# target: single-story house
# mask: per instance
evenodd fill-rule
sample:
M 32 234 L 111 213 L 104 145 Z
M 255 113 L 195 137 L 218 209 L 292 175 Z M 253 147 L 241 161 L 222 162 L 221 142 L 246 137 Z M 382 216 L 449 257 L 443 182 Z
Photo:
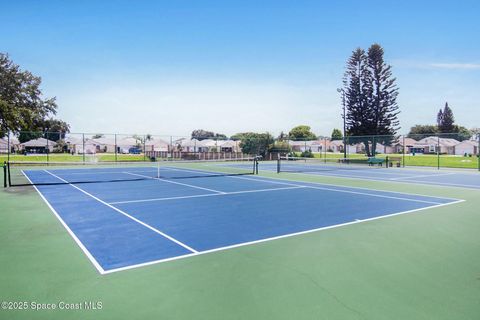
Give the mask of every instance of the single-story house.
M 315 142 L 318 142 L 315 140 L 311 140 L 307 141 L 289 141 L 289 146 L 291 147 L 292 151 L 299 152 L 304 152 L 306 151 L 319 152 L 313 149 L 318 149 L 318 145 L 314 145 Z
M 8 153 L 9 145 L 9 144 L 6 138 L 0 138 L 0 153 Z
M 102 138 L 87 139 L 85 143 L 85 144 L 89 146 L 84 148 L 90 150 L 93 145 L 94 147 L 95 153 L 115 153 L 115 147 L 116 147 L 114 138 L 106 137 L 100 137 Z
M 81 137 L 67 136 L 63 139 L 64 143 L 65 141 L 66 147 L 64 151 L 71 153 L 80 153 L 79 150 L 81 150 L 83 147 L 83 140 Z
M 226 153 L 235 152 L 240 152 L 241 150 L 240 145 L 240 141 L 229 140 L 225 140 L 223 141 L 219 141 L 219 145 L 221 153 L 222 152 L 228 152 Z
M 116 143 L 117 153 L 122 153 L 124 154 L 131 153 L 132 150 L 138 150 L 135 152 L 139 152 L 144 149 L 143 148 L 143 142 L 140 140 L 133 137 L 127 137 L 119 138 L 117 137 Z M 114 147 L 115 145 L 115 139 L 114 141 Z M 115 148 L 114 151 L 115 153 Z
M 200 141 L 196 139 L 191 139 L 184 138 L 174 141 L 174 150 L 178 151 L 189 152 L 196 152 L 200 151 L 198 149 L 200 145 Z
M 342 153 L 344 150 L 344 144 L 343 140 L 334 140 L 330 142 L 330 147 L 326 150 L 336 153 Z M 346 150 L 348 154 L 359 153 L 361 153 L 365 151 L 364 145 L 363 143 L 360 143 L 356 144 L 347 144 L 346 146 Z
M 220 141 L 211 139 L 204 139 L 206 140 L 202 140 L 197 144 L 198 150 L 198 152 L 218 152 L 219 150 L 219 145 L 224 141 Z
M 317 152 L 322 153 L 320 152 L 325 152 L 326 149 L 327 151 L 330 145 L 330 140 L 326 139 L 320 139 L 322 140 L 317 140 L 312 142 L 311 147 L 311 151 L 313 152 Z
M 19 143 L 18 139 L 14 137 L 10 137 L 10 139 L 9 139 L 7 137 L 1 138 L 0 139 L 0 153 L 8 153 L 9 150 L 8 150 L 10 146 L 10 153 L 13 153 L 19 150 Z
M 37 138 L 39 139 L 34 139 L 20 144 L 20 149 L 28 153 L 51 153 L 56 145 L 56 142 L 42 138 Z
M 406 137 L 404 138 L 402 137 L 397 141 L 392 144 L 393 152 L 394 153 L 403 153 L 405 148 L 405 152 L 410 152 L 410 149 L 414 147 L 417 142 L 415 139 L 410 138 Z
M 386 145 L 379 143 L 377 143 L 376 146 L 376 153 L 383 154 L 391 154 L 395 152 L 395 150 L 394 146 Z
M 460 142 L 454 139 L 448 138 L 439 138 L 434 136 L 430 136 L 422 139 L 416 142 L 413 147 L 408 151 L 411 153 L 423 153 L 427 154 L 432 153 L 436 153 L 438 152 L 442 154 L 455 154 L 455 146 L 459 144 Z
M 178 151 L 187 152 L 241 152 L 240 141 L 228 140 L 222 140 L 206 139 L 202 140 L 182 138 L 177 140 L 173 142 L 174 150 Z M 169 147 L 167 143 L 165 143 L 165 147 Z
M 154 138 L 151 139 L 146 141 L 145 144 L 145 150 L 148 151 L 168 152 L 169 150 L 169 143 L 159 138 L 152 137 Z
M 454 154 L 457 155 L 466 155 L 464 154 L 471 155 L 478 155 L 479 153 L 478 146 L 478 142 L 473 140 L 465 140 L 456 145 L 455 144 Z

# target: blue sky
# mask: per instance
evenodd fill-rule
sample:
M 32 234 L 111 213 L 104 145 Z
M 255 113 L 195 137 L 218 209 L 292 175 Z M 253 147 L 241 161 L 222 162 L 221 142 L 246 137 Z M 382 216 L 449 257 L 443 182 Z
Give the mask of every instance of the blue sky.
M 433 123 L 438 109 L 447 101 L 453 109 L 457 122 L 470 128 L 480 126 L 480 44 L 479 1 L 347 1 L 114 1 L 0 1 L 0 51 L 8 53 L 15 62 L 43 78 L 43 89 L 47 96 L 57 96 L 59 107 L 58 116 L 70 123 L 73 131 L 143 133 L 186 135 L 198 127 L 228 134 L 244 131 L 269 131 L 275 135 L 299 124 L 309 124 L 317 134 L 328 135 L 334 127 L 341 127 L 340 102 L 336 89 L 340 85 L 346 59 L 356 47 L 366 48 L 376 41 L 385 48 L 387 62 L 391 64 L 400 88 L 401 133 L 407 132 L 411 125 Z

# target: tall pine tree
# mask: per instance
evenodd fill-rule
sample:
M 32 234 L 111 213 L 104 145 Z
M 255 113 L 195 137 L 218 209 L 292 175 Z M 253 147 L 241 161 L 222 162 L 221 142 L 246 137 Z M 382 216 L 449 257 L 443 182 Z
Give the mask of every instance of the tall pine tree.
M 456 131 L 455 128 L 454 122 L 455 122 L 453 113 L 452 109 L 448 106 L 448 102 L 446 102 L 443 112 L 440 109 L 439 115 L 441 111 L 442 117 L 441 115 L 441 120 L 438 124 L 439 131 L 442 133 L 452 133 Z
M 357 137 L 367 135 L 369 131 L 366 124 L 371 116 L 366 112 L 367 108 L 367 99 L 368 95 L 366 91 L 368 90 L 365 79 L 369 77 L 369 73 L 367 69 L 367 59 L 365 51 L 360 48 L 355 49 L 347 62 L 346 69 L 343 79 L 343 88 L 345 96 L 345 102 L 346 112 L 345 116 L 346 126 L 346 135 Z M 352 139 L 350 142 L 357 142 Z
M 376 154 L 376 142 L 387 144 L 391 142 L 399 127 L 399 123 L 398 119 L 399 109 L 396 99 L 398 95 L 398 88 L 396 85 L 396 79 L 392 75 L 391 66 L 386 64 L 383 57 L 385 52 L 379 44 L 374 44 L 369 48 L 367 57 L 368 61 L 368 67 L 371 74 L 369 85 L 369 107 L 373 116 L 372 130 L 375 135 L 380 135 L 377 140 L 372 143 L 372 155 Z
M 443 120 L 443 112 L 441 108 L 437 114 L 437 127 L 440 128 L 442 124 Z
M 354 51 L 347 62 L 346 70 L 343 81 L 346 102 L 346 124 L 350 142 L 358 142 L 362 141 L 365 145 L 365 150 L 368 156 L 375 155 L 377 142 L 389 143 L 393 138 L 399 128 L 399 123 L 398 118 L 399 110 L 396 100 L 398 93 L 398 88 L 396 85 L 396 79 L 392 77 L 391 66 L 386 64 L 383 58 L 384 52 L 383 48 L 379 44 L 374 44 L 369 49 L 367 55 L 363 49 L 359 48 Z M 378 137 L 380 134 L 382 138 Z

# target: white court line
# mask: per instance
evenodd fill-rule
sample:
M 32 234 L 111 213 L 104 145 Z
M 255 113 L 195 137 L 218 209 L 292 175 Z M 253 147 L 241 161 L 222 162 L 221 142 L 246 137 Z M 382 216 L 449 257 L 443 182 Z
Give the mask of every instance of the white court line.
M 451 172 L 450 172 L 448 173 L 443 173 L 432 175 L 416 175 L 403 177 L 391 178 L 388 180 L 397 180 L 408 179 L 412 179 L 428 177 L 435 177 L 451 175 L 456 174 Z
M 297 184 L 292 183 L 275 181 L 269 181 L 261 180 L 257 178 L 249 178 L 244 176 L 234 175 L 229 175 L 223 176 L 219 175 L 219 177 L 224 177 L 238 179 L 262 182 L 273 184 L 285 185 L 297 187 L 302 186 Z M 180 171 L 190 172 L 194 173 L 207 175 L 212 173 L 211 171 L 199 169 L 192 170 L 190 169 L 181 169 L 182 170 Z M 180 170 L 180 169 L 173 169 L 176 170 Z
M 305 186 L 294 186 L 296 187 L 273 188 L 265 189 L 247 190 L 230 192 L 211 194 L 206 194 L 186 196 L 169 197 L 134 200 L 119 201 L 115 202 L 110 202 L 111 205 L 118 204 L 138 203 L 145 202 L 150 202 L 161 201 L 174 200 L 194 198 L 208 197 L 217 196 L 221 196 L 241 194 L 248 193 L 267 192 L 285 190 L 304 188 L 308 188 Z
M 364 179 L 370 180 L 375 179 L 385 181 L 390 181 L 390 179 L 385 177 L 373 177 L 368 175 L 364 175 L 346 174 L 336 173 L 341 170 L 334 170 L 328 171 L 330 170 L 326 170 L 324 171 L 306 171 L 302 172 L 284 171 L 281 173 L 288 173 L 303 174 L 312 175 L 333 176 L 347 177 L 351 178 Z
M 328 183 L 316 182 L 302 181 L 298 181 L 301 182 L 316 185 L 325 186 L 329 186 L 339 188 L 343 188 L 363 190 L 378 192 L 390 193 L 393 194 L 408 195 L 424 197 L 433 198 L 456 201 L 462 199 L 455 198 L 434 196 L 430 195 L 418 194 L 414 193 L 393 191 L 379 189 L 360 187 L 357 186 L 353 187 L 339 185 Z M 297 180 L 292 180 L 283 178 L 279 178 L 264 176 L 257 176 L 256 178 L 232 177 L 233 178 L 245 179 L 263 182 L 268 183 L 278 184 L 295 185 L 290 183 L 281 183 L 277 181 L 291 181 L 293 182 Z M 397 181 L 400 183 L 409 183 L 407 182 Z M 389 181 L 387 180 L 380 180 L 383 181 Z M 353 178 L 351 178 L 357 180 L 359 179 Z
M 357 172 L 368 173 L 373 170 L 376 174 L 393 175 L 405 175 L 408 173 L 401 173 L 385 171 L 390 169 L 379 167 L 381 168 L 370 168 L 370 169 L 363 167 L 358 167 L 347 169 L 343 169 L 335 167 L 319 166 L 321 167 L 306 166 L 307 170 L 303 170 L 300 172 L 316 172 L 331 171 L 340 172 L 338 171 L 347 172 L 353 172 L 351 171 Z M 298 168 L 305 169 L 301 164 L 297 165 L 285 165 L 286 169 L 292 171 L 280 171 L 283 172 L 298 172 Z M 272 170 L 276 170 L 276 168 L 272 168 Z M 297 171 L 294 170 L 297 169 Z
M 428 201 L 398 197 L 367 193 L 352 191 L 348 190 L 334 189 L 322 187 L 317 187 L 287 182 L 270 181 L 266 180 L 261 180 L 260 177 L 256 178 L 252 178 L 237 176 L 226 176 L 229 178 L 233 178 L 253 181 L 257 181 L 275 184 L 289 185 L 295 187 L 302 187 L 325 190 L 343 192 L 380 197 L 402 200 L 409 201 L 420 202 L 432 204 L 439 204 L 438 202 Z M 390 191 L 378 190 L 365 188 L 355 187 L 336 186 L 336 185 L 311 182 L 305 182 L 307 183 L 319 185 L 327 185 L 336 187 L 341 188 L 345 188 L 367 190 L 377 192 L 381 192 L 399 194 L 419 196 L 426 197 L 449 200 L 453 200 L 455 201 L 460 199 L 451 198 L 439 197 L 405 193 Z M 205 172 L 195 170 L 181 169 L 187 172 L 192 172 L 204 174 L 208 174 L 208 171 L 203 171 Z M 265 179 L 286 181 L 283 179 L 277 178 L 261 177 Z
M 424 203 L 435 204 L 440 204 L 442 203 L 436 202 L 423 200 L 398 197 L 382 195 L 363 192 L 352 191 L 346 190 L 340 190 L 331 188 L 323 187 L 319 187 L 309 186 L 309 188 L 321 190 L 340 192 L 354 194 L 365 195 L 375 197 L 383 198 L 400 200 L 407 201 Z
M 413 182 L 414 181 L 405 181 L 391 180 L 386 178 L 376 177 L 356 176 L 348 175 L 336 174 L 332 172 L 316 172 L 281 172 L 286 174 L 305 175 L 309 177 L 316 176 L 328 177 L 337 178 L 347 178 L 357 180 L 370 181 L 392 182 L 413 185 L 433 186 L 442 187 L 447 187 L 451 186 L 458 187 L 471 190 L 480 190 L 480 185 L 460 184 L 446 183 L 425 181 L 421 180 Z M 289 181 L 291 180 L 285 179 L 269 177 L 265 177 L 270 179 L 279 180 L 285 180 Z M 272 172 L 276 172 L 273 170 L 268 169 L 264 171 Z M 350 187 L 352 188 L 365 189 L 369 188 L 354 187 Z M 324 184 L 317 182 L 307 182 L 309 183 Z M 399 193 L 400 192 L 390 191 L 389 192 Z M 374 189 L 368 189 L 371 190 L 376 190 Z
M 56 217 L 67 231 L 76 243 L 84 253 L 98 271 L 101 274 L 105 274 L 105 270 L 104 270 L 93 256 L 78 238 L 61 217 L 58 213 L 39 190 L 37 187 L 25 173 L 22 169 L 21 171 L 22 173 L 31 184 Z
M 98 270 L 102 275 L 116 272 L 155 264 L 163 262 L 171 261 L 194 256 L 215 252 L 258 243 L 270 241 L 283 238 L 292 237 L 298 235 L 310 233 L 322 230 L 330 229 L 368 221 L 380 219 L 403 214 L 450 205 L 466 201 L 464 200 L 457 200 L 453 202 L 435 205 L 423 208 L 416 209 L 377 217 L 340 224 L 303 231 L 279 236 L 248 242 L 222 247 L 200 252 L 196 251 L 190 254 L 152 261 L 144 263 L 118 268 L 105 271 L 96 261 L 90 253 L 65 223 L 54 209 L 48 202 L 35 185 L 34 187 L 37 191 L 57 217 L 62 224 Z M 262 179 L 270 179 L 283 180 L 285 179 L 262 177 Z M 68 184 L 74 187 L 85 193 L 86 192 L 71 184 Z M 278 183 L 278 182 L 262 180 L 257 180 L 273 183 Z M 29 178 L 24 174 L 31 183 Z M 118 211 L 118 209 L 114 207 Z
M 152 177 L 134 173 L 126 172 L 125 173 L 127 174 L 142 177 L 160 181 L 169 183 L 174 184 L 185 186 L 192 188 L 199 189 L 203 190 L 208 191 L 214 192 L 220 194 L 224 194 L 225 192 L 203 187 L 178 182 L 164 179 Z
M 401 197 L 397 197 L 378 194 L 374 194 L 370 193 L 339 189 L 316 186 L 302 185 L 286 183 L 280 183 L 294 186 L 302 186 L 306 188 L 316 189 L 323 190 L 340 192 L 356 194 L 378 197 L 394 199 L 408 201 L 419 202 L 433 204 L 439 204 L 439 202 L 427 201 L 425 200 L 413 199 Z M 459 200 L 457 199 L 451 199 L 447 198 L 430 196 L 404 193 L 385 191 L 364 188 L 348 187 L 339 186 L 328 184 L 322 184 L 325 185 L 334 186 L 340 188 L 347 188 L 354 189 L 369 190 L 375 192 L 381 192 L 399 194 L 419 196 L 442 199 L 449 200 Z M 261 180 L 253 178 L 247 178 L 239 177 L 237 178 L 258 181 L 263 181 L 269 183 L 278 183 L 280 182 L 271 182 L 267 180 Z M 305 182 L 308 183 L 318 185 L 322 185 L 321 183 Z M 267 179 L 271 178 L 265 177 Z M 270 179 L 275 179 L 274 177 Z
M 132 216 L 123 211 L 104 201 L 84 190 L 73 184 L 72 184 L 58 176 L 52 173 L 47 170 L 44 170 L 45 172 L 66 183 L 72 187 L 80 191 L 90 197 L 107 206 L 116 211 L 147 228 L 179 245 L 188 250 L 195 253 L 197 252 L 196 250 L 183 243 L 178 240 L 159 230 Z
M 441 167 L 439 170 L 435 165 L 434 167 L 430 166 L 412 166 L 406 165 L 405 167 L 397 168 L 396 167 L 392 168 L 381 167 L 378 169 L 384 169 L 391 170 L 389 169 L 397 170 L 397 169 L 408 172 L 416 172 L 420 173 L 433 172 L 431 173 L 438 172 L 448 172 L 460 174 L 464 174 L 469 175 L 469 174 L 478 175 L 478 168 L 465 168 Z M 272 168 L 268 170 L 276 170 L 276 160 L 275 163 L 263 163 L 264 166 L 268 165 Z M 358 168 L 366 168 L 361 166 Z M 366 169 L 369 170 L 371 169 Z
M 256 244 L 280 239 L 307 234 L 324 230 L 336 228 L 381 219 L 416 212 L 423 210 L 436 208 L 459 203 L 466 200 L 459 200 L 451 203 L 440 204 L 422 208 L 405 211 L 381 216 L 359 220 L 355 220 L 350 222 L 307 230 L 283 235 L 251 241 L 223 247 L 202 251 L 195 253 L 178 256 L 170 258 L 157 260 L 139 264 L 113 269 L 107 270 L 105 274 L 128 270 L 160 263 L 164 262 L 177 260 L 211 253 Z
M 426 181 L 418 180 L 419 183 L 413 182 L 413 184 L 426 185 L 441 186 L 439 187 L 448 186 L 461 187 L 466 189 L 475 190 L 480 190 L 480 185 L 460 184 L 451 183 L 435 182 Z M 410 182 L 396 181 L 395 182 L 409 183 Z

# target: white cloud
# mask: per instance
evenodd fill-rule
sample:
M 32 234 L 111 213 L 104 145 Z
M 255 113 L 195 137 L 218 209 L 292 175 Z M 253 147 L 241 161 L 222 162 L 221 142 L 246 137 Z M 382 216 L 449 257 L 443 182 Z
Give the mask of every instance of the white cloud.
M 480 69 L 480 64 L 472 63 L 432 63 L 428 66 L 434 67 L 432 68 L 452 69 L 469 70 L 473 70 Z

